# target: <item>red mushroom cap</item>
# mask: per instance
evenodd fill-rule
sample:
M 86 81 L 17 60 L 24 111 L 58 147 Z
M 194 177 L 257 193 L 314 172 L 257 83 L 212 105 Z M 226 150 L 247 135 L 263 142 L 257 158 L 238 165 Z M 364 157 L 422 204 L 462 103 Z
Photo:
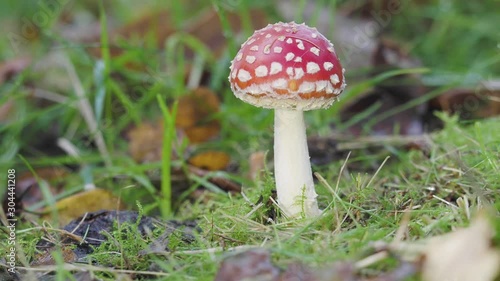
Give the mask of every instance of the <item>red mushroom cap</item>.
M 279 22 L 256 31 L 242 46 L 231 65 L 229 80 L 231 84 L 231 88 L 236 96 L 247 103 L 266 108 L 279 108 L 303 110 L 309 110 L 329 107 L 342 92 L 346 85 L 344 75 L 344 71 L 334 50 L 333 44 L 314 28 L 309 27 L 304 24 L 288 23 Z

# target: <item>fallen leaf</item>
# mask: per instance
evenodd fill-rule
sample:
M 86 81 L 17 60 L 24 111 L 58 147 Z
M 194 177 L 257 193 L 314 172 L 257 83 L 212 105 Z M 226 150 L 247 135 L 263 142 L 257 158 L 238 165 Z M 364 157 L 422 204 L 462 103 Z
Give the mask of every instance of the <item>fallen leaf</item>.
M 52 265 L 56 264 L 56 263 L 53 256 L 53 250 L 55 250 L 56 249 L 52 249 L 49 251 L 45 251 L 35 256 L 34 261 L 30 264 L 33 266 Z M 66 245 L 62 247 L 61 248 L 62 256 L 63 260 L 65 263 L 69 263 L 76 262 L 78 258 L 74 251 L 71 249 L 74 248 L 70 245 Z
M 256 280 L 267 281 L 278 280 L 280 270 L 271 263 L 270 255 L 268 251 L 261 249 L 255 249 L 233 255 L 223 261 L 218 271 L 214 280 L 217 281 Z
M 193 144 L 204 142 L 216 137 L 219 133 L 220 129 L 220 122 L 213 116 L 218 112 L 220 103 L 218 97 L 210 90 L 206 88 L 198 88 L 179 99 L 178 110 L 176 117 L 176 127 L 181 135 L 185 135 Z M 134 160 L 139 163 L 160 161 L 161 157 L 163 134 L 163 120 L 161 119 L 156 123 L 143 123 L 136 127 L 131 128 L 127 133 L 127 137 L 129 140 L 129 152 Z M 222 157 L 216 166 L 223 166 L 226 157 Z M 193 160 L 201 164 L 207 162 L 201 158 Z
M 190 164 L 202 169 L 209 170 L 207 171 L 212 171 L 225 170 L 230 162 L 230 157 L 227 153 L 219 151 L 208 151 L 199 153 L 189 158 L 188 161 Z
M 278 280 L 279 281 L 292 281 L 296 280 L 305 281 L 319 281 L 318 277 L 316 276 L 315 271 L 311 268 L 304 265 L 305 264 L 295 262 L 295 263 L 290 264 L 286 269 L 280 276 Z
M 355 267 L 352 262 L 334 262 L 336 263 L 326 265 L 328 266 L 323 266 L 319 269 L 314 269 L 313 271 L 316 278 L 311 280 L 324 281 L 368 281 L 367 279 L 359 277 Z
M 125 207 L 119 198 L 115 197 L 111 192 L 101 189 L 95 189 L 87 191 L 81 192 L 65 198 L 58 201 L 55 206 L 46 207 L 43 211 L 48 214 L 43 216 L 43 219 L 48 220 L 55 220 L 51 216 L 52 211 L 56 208 L 58 215 L 57 221 L 60 225 L 64 225 L 74 219 L 83 215 L 88 212 L 93 212 L 101 210 L 120 210 Z
M 356 264 L 350 261 L 341 261 L 333 263 L 324 264 L 317 268 L 311 267 L 298 261 L 294 261 L 288 264 L 284 270 L 281 269 L 271 262 L 269 251 L 261 248 L 254 249 L 230 255 L 223 260 L 217 273 L 215 280 L 218 281 L 254 280 L 283 281 L 294 281 L 298 280 L 307 281 L 403 281 L 414 275 L 420 267 L 419 262 L 408 262 L 400 260 L 395 268 L 385 272 L 379 272 L 375 277 L 371 273 L 369 277 L 357 267 Z
M 144 123 L 136 127 L 131 129 L 126 133 L 129 140 L 129 152 L 134 160 L 138 162 L 153 162 L 161 160 L 162 139 L 163 135 L 162 130 L 161 121 L 156 125 L 148 123 Z M 230 162 L 230 156 L 223 152 L 213 151 L 208 151 L 191 157 L 188 161 L 191 165 L 189 165 L 189 172 L 201 177 L 206 177 L 209 171 L 225 170 Z M 241 188 L 240 185 L 226 178 L 215 176 L 209 176 L 207 180 L 221 189 L 230 192 L 240 192 Z M 182 193 L 188 185 L 188 177 L 184 174 L 184 170 L 173 167 L 173 185 L 174 195 Z M 187 118 L 182 121 L 184 126 L 190 126 L 192 120 L 189 114 Z M 173 157 L 177 157 L 174 153 Z
M 432 110 L 441 110 L 453 114 L 458 114 L 463 119 L 485 118 L 500 115 L 500 87 L 499 82 L 484 81 L 486 82 L 479 83 L 475 89 L 453 89 L 446 92 L 431 101 Z
M 38 185 L 37 181 L 37 177 L 48 182 L 51 187 L 57 187 L 53 185 L 59 183 L 70 173 L 66 168 L 60 167 L 45 167 L 43 168 L 39 168 L 34 170 L 36 176 L 30 171 L 26 171 L 19 174 L 18 180 L 18 184 L 17 189 L 22 193 L 26 190 L 31 187 L 29 197 L 24 200 L 23 201 L 29 205 L 33 203 L 39 202 L 42 198 Z
M 211 139 L 218 135 L 220 130 L 220 122 L 215 118 L 215 114 L 219 111 L 220 102 L 218 97 L 209 88 L 198 88 L 186 95 L 179 98 L 178 111 L 176 118 L 176 127 L 184 132 L 192 144 L 193 143 L 201 143 Z
M 131 155 L 134 160 L 139 163 L 160 161 L 161 157 L 162 146 L 163 132 L 163 127 L 159 124 L 143 123 L 138 126 L 131 129 L 127 132 L 127 136 L 129 140 L 128 148 Z
M 24 172 L 20 172 L 17 178 L 16 183 L 16 215 L 20 215 L 24 210 L 34 204 L 40 202 L 44 199 L 36 177 L 35 177 L 31 171 L 26 171 Z M 48 184 L 48 188 L 52 193 L 56 193 L 61 184 L 61 180 L 68 175 L 67 169 L 59 167 L 45 167 L 36 169 L 34 170 L 39 180 L 45 180 Z M 3 203 L 3 207 L 6 213 L 8 200 L 6 196 Z
M 454 232 L 433 238 L 429 242 L 425 251 L 425 259 L 423 264 L 422 275 L 424 281 L 441 281 L 445 280 L 460 281 L 494 281 L 500 272 L 500 250 L 493 248 L 492 244 L 493 230 L 486 215 L 481 215 L 467 228 L 461 229 Z
M 261 178 L 264 173 L 265 168 L 266 164 L 266 153 L 262 151 L 258 151 L 252 153 L 249 158 L 249 178 L 253 180 L 257 180 L 257 179 Z

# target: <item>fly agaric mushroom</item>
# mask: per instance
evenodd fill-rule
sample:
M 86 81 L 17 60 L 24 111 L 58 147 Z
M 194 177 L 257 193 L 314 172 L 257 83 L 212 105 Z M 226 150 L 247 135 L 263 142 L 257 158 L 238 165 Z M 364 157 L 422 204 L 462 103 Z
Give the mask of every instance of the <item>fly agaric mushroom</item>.
M 346 86 L 343 69 L 334 51 L 333 44 L 315 29 L 302 24 L 280 22 L 256 31 L 242 46 L 231 64 L 229 79 L 231 88 L 236 97 L 252 105 L 275 110 L 274 136 L 274 169 L 279 206 L 288 217 L 296 217 L 302 214 L 307 217 L 320 215 L 315 192 L 307 143 L 303 111 L 327 108 L 336 100 Z

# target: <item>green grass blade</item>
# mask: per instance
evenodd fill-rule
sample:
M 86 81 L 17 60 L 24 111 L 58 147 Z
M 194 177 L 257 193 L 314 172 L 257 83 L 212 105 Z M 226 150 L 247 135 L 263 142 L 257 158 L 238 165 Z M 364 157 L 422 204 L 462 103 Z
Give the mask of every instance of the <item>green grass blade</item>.
M 164 118 L 164 129 L 162 149 L 161 172 L 161 195 L 159 200 L 159 206 L 161 213 L 164 218 L 169 218 L 172 214 L 172 201 L 171 172 L 172 159 L 171 158 L 173 141 L 175 137 L 175 117 L 177 113 L 178 102 L 175 100 L 170 113 L 163 98 L 159 95 L 157 95 L 157 99 Z

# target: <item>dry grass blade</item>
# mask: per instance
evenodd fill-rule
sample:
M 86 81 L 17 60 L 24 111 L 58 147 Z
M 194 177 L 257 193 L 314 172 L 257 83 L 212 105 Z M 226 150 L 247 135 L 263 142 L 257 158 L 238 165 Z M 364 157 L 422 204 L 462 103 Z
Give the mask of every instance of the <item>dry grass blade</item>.
M 111 159 L 104 140 L 101 130 L 100 130 L 91 105 L 85 93 L 84 89 L 73 65 L 67 56 L 61 54 L 61 60 L 63 61 L 63 65 L 66 70 L 76 95 L 78 99 L 77 106 L 88 127 L 90 133 L 94 139 L 97 147 L 102 156 L 103 160 L 108 168 L 112 165 Z

